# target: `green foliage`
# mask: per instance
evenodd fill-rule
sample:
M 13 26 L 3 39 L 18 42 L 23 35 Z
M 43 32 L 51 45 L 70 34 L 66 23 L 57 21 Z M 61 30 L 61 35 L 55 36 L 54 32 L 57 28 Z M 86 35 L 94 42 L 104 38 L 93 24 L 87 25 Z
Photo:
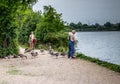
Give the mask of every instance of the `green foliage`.
M 41 12 L 33 12 L 31 8 L 27 9 L 24 13 L 22 13 L 22 15 L 19 14 L 17 17 L 17 19 L 16 19 L 18 21 L 20 19 L 22 20 L 20 22 L 18 22 L 19 25 L 18 25 L 20 28 L 18 29 L 19 32 L 18 32 L 19 34 L 18 34 L 18 40 L 20 44 L 22 44 L 22 45 L 27 45 L 29 40 L 29 35 L 30 35 L 31 31 L 35 31 L 35 35 L 37 39 L 37 45 L 36 45 L 36 48 L 44 48 L 44 49 L 47 49 L 48 46 L 46 46 L 46 44 L 51 43 L 53 48 L 55 48 L 57 50 L 57 48 L 59 48 L 59 47 L 63 47 L 67 49 L 67 41 L 66 38 L 67 38 L 67 33 L 65 33 L 65 26 L 64 26 L 64 23 L 63 20 L 61 19 L 61 14 L 58 14 L 54 8 L 50 6 L 44 6 L 44 12 L 41 14 Z M 21 19 L 21 15 L 23 19 Z M 23 17 L 22 15 L 24 15 Z M 60 49 L 59 50 L 60 50 Z
M 48 44 L 46 43 L 51 43 L 52 47 L 57 48 L 61 46 L 64 47 L 66 47 L 67 43 L 66 37 L 67 39 L 67 34 L 65 32 L 65 28 L 63 20 L 61 18 L 61 14 L 58 14 L 54 8 L 50 6 L 44 6 L 44 10 L 42 20 L 37 26 L 37 30 L 36 28 L 35 32 L 37 40 L 37 45 L 39 45 L 41 43 Z
M 31 4 L 33 4 L 38 0 L 0 0 L 0 23 L 1 21 L 0 26 L 0 38 L 1 36 L 0 41 L 0 52 L 1 50 L 0 55 L 0 57 L 5 57 L 7 55 L 14 54 L 18 54 L 18 50 L 19 51 L 16 39 L 17 37 L 16 31 L 17 27 L 15 21 L 15 17 L 17 13 L 18 8 L 19 9 L 24 9 L 24 10 L 28 7 L 33 5 Z
M 60 52 L 66 52 L 67 51 L 65 47 L 59 47 L 57 50 Z
M 120 23 L 113 24 L 109 22 L 107 22 L 103 25 L 98 24 L 100 23 L 90 24 L 92 25 L 88 24 L 83 24 L 80 22 L 76 23 L 71 23 L 67 26 L 69 26 L 69 30 L 74 29 L 78 31 L 120 31 L 120 26 L 119 25 Z
M 83 54 L 82 53 L 78 53 L 77 56 L 78 57 L 82 59 L 84 59 L 92 62 L 97 63 L 97 64 L 110 69 L 112 70 L 120 73 L 120 65 L 118 65 L 110 63 L 104 61 L 98 60 L 100 59 L 93 58 L 86 56 Z
M 106 22 L 104 25 L 104 27 L 110 28 L 111 26 L 112 28 L 112 24 L 110 22 Z
M 28 9 L 30 10 L 26 10 L 25 13 L 27 11 L 31 13 L 25 14 L 27 15 L 23 18 L 25 18 L 23 22 L 22 23 L 21 28 L 19 28 L 19 32 L 18 39 L 19 43 L 23 45 L 28 44 L 29 38 L 30 33 L 31 35 L 31 31 L 35 31 L 36 27 L 38 23 L 39 22 L 40 22 L 41 17 L 41 13 L 39 12 L 33 12 L 32 9 Z
M 48 46 L 45 44 L 39 44 L 41 45 L 37 45 L 36 48 L 41 49 L 43 49 L 48 50 Z

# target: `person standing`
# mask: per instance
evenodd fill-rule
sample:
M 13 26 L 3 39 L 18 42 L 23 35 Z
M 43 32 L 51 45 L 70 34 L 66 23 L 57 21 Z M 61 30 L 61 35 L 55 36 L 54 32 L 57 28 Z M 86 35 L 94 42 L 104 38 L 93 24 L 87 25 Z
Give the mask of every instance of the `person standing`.
M 76 31 L 75 30 L 71 30 L 73 31 L 69 33 L 68 38 L 68 50 L 69 48 L 68 54 L 68 58 L 75 58 L 74 55 L 75 51 L 74 46 L 76 39 L 75 40 L 75 35 Z
M 35 37 L 33 31 L 32 31 L 29 37 L 30 37 L 30 49 L 33 49 L 34 45 L 34 43 L 33 42 Z

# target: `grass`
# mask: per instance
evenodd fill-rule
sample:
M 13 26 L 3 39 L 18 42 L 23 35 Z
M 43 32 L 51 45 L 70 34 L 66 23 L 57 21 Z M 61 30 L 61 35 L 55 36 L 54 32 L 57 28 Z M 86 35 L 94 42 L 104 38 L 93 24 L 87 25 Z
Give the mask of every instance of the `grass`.
M 10 66 L 10 69 L 6 72 L 9 73 L 11 75 L 20 75 L 21 73 L 21 71 L 14 66 Z
M 78 58 L 90 61 L 91 62 L 95 63 L 99 65 L 107 68 L 116 72 L 120 73 L 120 65 L 109 63 L 108 62 L 99 60 L 99 59 L 86 56 L 84 54 L 80 53 L 77 54 L 77 58 Z

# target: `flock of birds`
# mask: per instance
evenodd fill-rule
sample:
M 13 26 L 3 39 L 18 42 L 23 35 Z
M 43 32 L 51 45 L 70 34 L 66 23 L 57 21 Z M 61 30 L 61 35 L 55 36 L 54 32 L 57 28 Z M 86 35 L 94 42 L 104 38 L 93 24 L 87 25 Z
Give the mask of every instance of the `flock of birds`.
M 63 56 L 63 57 L 68 54 L 64 52 L 60 53 L 58 52 L 54 52 L 54 51 L 50 46 L 49 48 L 49 53 L 47 53 L 51 55 L 52 56 L 56 56 L 54 57 L 58 58 L 58 56 Z M 26 53 L 30 52 L 31 56 L 33 57 L 37 57 L 38 56 L 38 52 L 37 51 L 36 53 L 34 49 L 25 48 L 24 53 Z M 15 57 L 23 58 L 27 58 L 25 59 L 29 58 L 24 54 L 19 54 L 17 57 L 16 55 L 10 56 L 5 57 L 9 59 L 12 58 L 17 58 Z M 44 49 L 40 49 L 40 52 L 43 53 L 46 51 Z
M 51 48 L 49 48 L 49 54 L 52 56 L 56 56 L 57 59 L 59 55 L 60 56 L 64 56 L 68 54 L 64 52 L 61 53 L 57 52 L 53 52 L 55 51 Z M 34 49 L 32 49 L 26 48 L 24 52 L 24 53 L 31 52 L 31 56 L 35 57 L 38 56 L 38 52 L 35 52 Z M 23 58 L 24 56 L 27 60 L 27 56 L 23 55 L 24 54 L 19 54 L 19 56 Z M 45 50 L 44 49 L 40 49 L 40 52 L 43 53 L 44 53 Z

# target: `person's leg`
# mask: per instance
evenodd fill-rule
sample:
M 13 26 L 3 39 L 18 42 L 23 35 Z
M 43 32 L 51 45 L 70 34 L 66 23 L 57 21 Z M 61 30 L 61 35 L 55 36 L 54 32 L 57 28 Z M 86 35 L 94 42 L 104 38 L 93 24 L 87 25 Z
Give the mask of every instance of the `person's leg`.
M 34 45 L 32 41 L 31 43 L 31 48 L 32 50 Z
M 75 53 L 74 48 L 74 42 L 71 42 L 71 56 L 73 59 L 74 55 L 74 51 Z
M 32 43 L 30 41 L 30 50 L 32 47 Z
M 68 58 L 72 57 L 71 56 L 71 45 L 69 40 L 68 45 Z
M 33 49 L 32 47 L 33 51 L 35 48 L 35 44 L 33 42 Z
M 33 43 L 31 39 L 30 41 L 30 49 L 34 48 L 33 47 Z

